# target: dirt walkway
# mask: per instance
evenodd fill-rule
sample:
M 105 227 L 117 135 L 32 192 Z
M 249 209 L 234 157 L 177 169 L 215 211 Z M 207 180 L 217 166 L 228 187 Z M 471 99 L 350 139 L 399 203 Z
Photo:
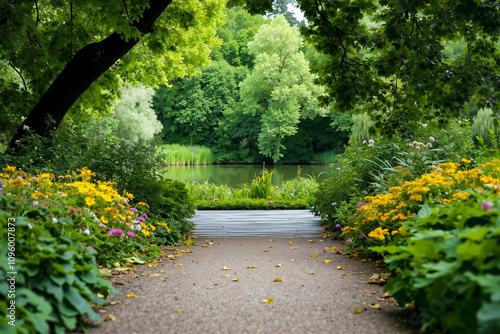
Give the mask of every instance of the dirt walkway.
M 113 319 L 91 328 L 90 334 L 125 333 L 333 333 L 417 333 L 417 328 L 408 326 L 400 310 L 392 303 L 386 300 L 379 300 L 384 294 L 382 286 L 364 283 L 375 273 L 380 273 L 372 263 L 363 263 L 358 259 L 332 252 L 331 247 L 344 248 L 339 242 L 326 239 L 287 239 L 249 238 L 218 239 L 198 239 L 199 246 L 179 247 L 192 249 L 192 253 L 183 253 L 178 259 L 172 260 L 165 258 L 158 267 L 138 266 L 136 273 L 111 277 L 120 294 L 111 296 L 110 301 L 121 301 L 120 304 L 107 306 L 102 314 Z M 264 303 L 263 299 L 273 298 L 275 303 Z M 379 304 L 381 308 L 371 308 L 369 304 Z M 127 298 L 126 294 L 134 294 L 136 298 Z M 358 314 L 354 313 L 355 308 L 363 311 Z M 336 266 L 344 266 L 342 271 Z M 277 277 L 282 282 L 274 282 Z

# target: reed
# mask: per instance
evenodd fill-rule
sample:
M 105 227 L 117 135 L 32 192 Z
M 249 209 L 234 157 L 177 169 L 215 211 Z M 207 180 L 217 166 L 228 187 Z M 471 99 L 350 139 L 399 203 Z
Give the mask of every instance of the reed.
M 212 164 L 214 160 L 213 155 L 210 148 L 205 147 L 201 146 L 193 146 L 195 149 L 194 155 L 191 151 L 191 146 L 180 145 L 178 144 L 165 144 L 160 147 L 159 152 L 166 155 L 165 162 L 170 165 Z

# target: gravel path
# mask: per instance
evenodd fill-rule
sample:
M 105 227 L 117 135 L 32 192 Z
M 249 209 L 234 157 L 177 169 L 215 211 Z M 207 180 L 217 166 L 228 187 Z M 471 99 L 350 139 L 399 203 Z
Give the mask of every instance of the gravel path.
M 332 252 L 331 247 L 344 248 L 340 242 L 317 238 L 304 238 L 290 239 L 244 238 L 199 239 L 198 246 L 183 246 L 178 249 L 190 249 L 193 253 L 184 253 L 173 261 L 165 257 L 158 267 L 138 266 L 134 274 L 113 275 L 111 280 L 121 294 L 111 296 L 109 301 L 121 301 L 120 304 L 106 306 L 102 311 L 103 317 L 114 318 L 91 328 L 90 334 L 127 333 L 344 333 L 416 333 L 419 329 L 409 327 L 401 310 L 388 300 L 379 300 L 384 294 L 382 286 L 365 283 L 375 273 L 380 273 L 372 263 L 363 263 L 358 259 Z M 274 298 L 274 303 L 264 303 L 263 299 Z M 375 309 L 368 305 L 378 303 L 381 308 Z M 361 309 L 363 313 L 355 314 L 354 309 Z M 127 298 L 126 294 L 134 294 L 136 298 Z M 343 266 L 344 270 L 338 270 L 336 266 Z M 278 277 L 282 282 L 273 282 Z M 331 264 L 323 261 L 331 259 Z M 176 254 L 172 250 L 167 254 Z

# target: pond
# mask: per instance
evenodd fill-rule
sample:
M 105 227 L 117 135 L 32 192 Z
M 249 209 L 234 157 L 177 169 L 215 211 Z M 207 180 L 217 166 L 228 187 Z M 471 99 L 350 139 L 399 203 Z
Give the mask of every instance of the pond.
M 263 165 L 196 165 L 194 166 L 169 166 L 164 174 L 166 178 L 187 182 L 203 182 L 207 181 L 210 183 L 227 185 L 231 187 L 236 187 L 245 183 L 251 183 L 255 174 L 259 175 L 263 169 Z M 299 165 L 283 165 L 279 166 L 269 165 L 265 165 L 269 172 L 274 169 L 272 184 L 279 185 L 284 181 L 294 179 L 297 175 Z M 300 165 L 302 177 L 314 177 L 319 182 L 326 180 L 333 169 L 330 165 Z

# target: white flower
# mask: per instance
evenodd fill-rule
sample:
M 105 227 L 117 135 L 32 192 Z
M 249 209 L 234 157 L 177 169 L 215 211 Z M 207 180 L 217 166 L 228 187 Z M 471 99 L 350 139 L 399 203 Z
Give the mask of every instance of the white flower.
M 83 233 L 87 235 L 90 235 L 90 230 L 89 229 L 85 229 Z
M 34 206 L 38 206 L 39 202 L 38 204 L 38 201 L 33 201 L 32 204 Z
M 29 229 L 32 229 L 33 227 L 31 223 L 29 223 L 28 226 Z
M 52 223 L 54 224 L 58 222 L 57 218 L 53 217 L 52 219 Z

